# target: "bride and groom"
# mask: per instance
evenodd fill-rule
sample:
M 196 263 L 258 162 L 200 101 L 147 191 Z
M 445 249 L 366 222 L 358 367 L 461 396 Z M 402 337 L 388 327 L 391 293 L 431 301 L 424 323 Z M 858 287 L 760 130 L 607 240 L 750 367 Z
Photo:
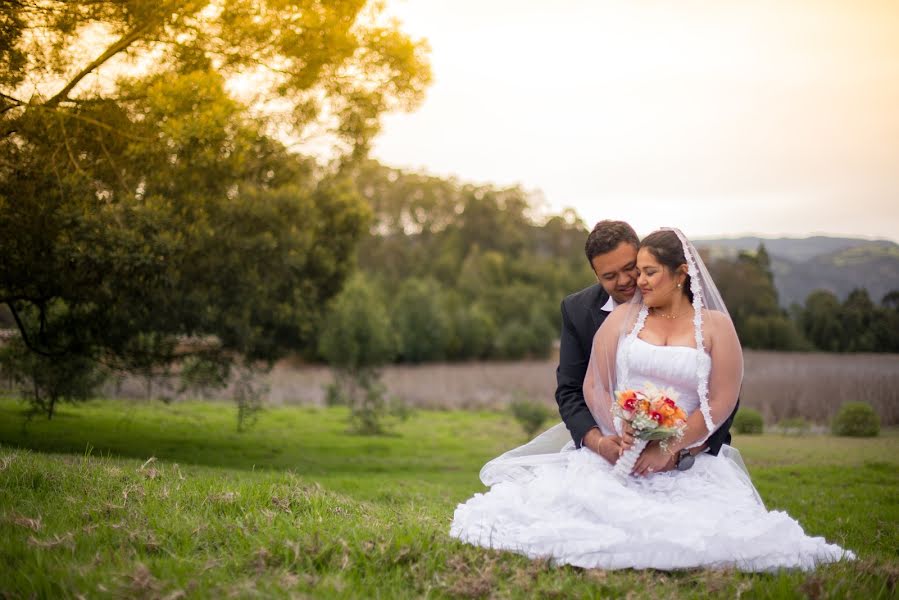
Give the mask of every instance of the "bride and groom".
M 820 538 L 807 536 L 798 523 L 783 511 L 766 511 L 736 450 L 730 446 L 729 428 L 736 410 L 743 372 L 742 350 L 727 309 L 699 254 L 678 229 L 662 229 L 639 241 L 629 224 L 602 220 L 589 235 L 585 250 L 599 283 L 566 298 L 562 304 L 562 330 L 556 397 L 563 422 L 526 444 L 485 464 L 480 479 L 492 489 L 456 507 L 450 535 L 469 543 L 586 568 L 642 568 L 671 569 L 705 567 L 765 571 L 787 568 L 808 569 L 855 555 Z M 650 442 L 640 454 L 629 477 L 617 477 L 613 466 L 634 442 L 632 429 L 614 415 L 616 391 L 663 389 L 687 415 L 683 434 L 664 443 Z

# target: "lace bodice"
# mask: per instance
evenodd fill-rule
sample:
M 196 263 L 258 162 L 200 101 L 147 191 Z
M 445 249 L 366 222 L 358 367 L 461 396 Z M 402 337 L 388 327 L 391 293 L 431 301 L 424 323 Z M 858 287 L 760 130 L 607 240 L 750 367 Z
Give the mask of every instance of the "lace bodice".
M 648 308 L 643 305 L 633 328 L 618 347 L 616 359 L 616 389 L 640 389 L 647 380 L 659 387 L 669 387 L 678 393 L 678 403 L 689 415 L 698 408 L 701 412 L 708 432 L 712 432 L 717 428 L 712 420 L 708 399 L 711 357 L 705 352 L 701 322 L 698 316 L 701 312 L 701 304 L 695 307 L 697 317 L 694 318 L 695 348 L 680 346 L 657 346 L 644 341 L 638 337 L 643 328 L 648 315 Z M 620 420 L 615 417 L 615 426 L 620 432 Z M 704 443 L 703 438 L 689 447 L 694 447 Z

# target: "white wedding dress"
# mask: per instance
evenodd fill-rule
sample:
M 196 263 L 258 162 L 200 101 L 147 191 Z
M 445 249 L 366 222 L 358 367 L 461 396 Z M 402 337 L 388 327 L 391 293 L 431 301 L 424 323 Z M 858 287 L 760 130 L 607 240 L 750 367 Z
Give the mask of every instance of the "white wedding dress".
M 680 569 L 697 567 L 734 568 L 745 571 L 770 571 L 782 568 L 814 569 L 817 564 L 855 558 L 852 552 L 805 534 L 801 526 L 784 511 L 766 511 L 736 451 L 725 445 L 719 455 L 699 454 L 692 469 L 629 478 L 624 484 L 612 474 L 612 466 L 588 448 L 574 449 L 566 428 L 561 423 L 526 445 L 507 453 L 485 465 L 480 477 L 491 490 L 478 494 L 456 508 L 450 535 L 479 546 L 518 552 L 533 558 L 551 558 L 553 562 L 587 568 L 617 569 L 626 568 Z M 636 384 L 647 382 L 678 392 L 678 403 L 688 414 L 698 409 L 697 379 L 698 361 L 708 360 L 708 354 L 689 347 L 652 345 L 635 336 L 618 348 L 618 369 L 628 368 L 626 380 Z

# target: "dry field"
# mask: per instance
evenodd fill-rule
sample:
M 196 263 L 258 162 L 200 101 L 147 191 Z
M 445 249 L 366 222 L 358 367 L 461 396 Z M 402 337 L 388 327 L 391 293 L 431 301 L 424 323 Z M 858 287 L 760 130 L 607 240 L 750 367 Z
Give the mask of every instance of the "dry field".
M 880 414 L 884 425 L 899 425 L 899 355 L 865 354 L 790 353 L 747 351 L 745 355 L 745 375 L 741 399 L 742 405 L 760 410 L 769 424 L 786 418 L 803 417 L 815 423 L 826 424 L 843 402 L 861 400 L 869 402 Z M 538 399 L 554 406 L 556 360 L 510 362 L 481 362 L 411 366 L 392 366 L 383 370 L 383 378 L 391 394 L 402 398 L 412 407 L 433 408 L 501 408 L 517 397 Z M 324 401 L 324 386 L 332 380 L 327 367 L 302 365 L 288 360 L 278 364 L 272 372 L 260 379 L 268 403 L 276 405 L 291 404 L 321 405 Z M 146 381 L 134 379 L 106 388 L 105 396 L 147 398 Z M 153 381 L 150 395 L 176 397 L 173 382 Z M 229 396 L 227 392 L 213 394 L 218 397 Z

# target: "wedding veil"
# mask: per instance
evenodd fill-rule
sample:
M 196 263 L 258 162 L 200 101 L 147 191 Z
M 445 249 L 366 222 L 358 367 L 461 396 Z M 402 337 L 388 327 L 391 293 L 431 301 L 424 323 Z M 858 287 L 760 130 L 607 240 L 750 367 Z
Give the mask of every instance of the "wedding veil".
M 733 324 L 721 295 L 696 248 L 678 229 L 663 228 L 676 235 L 680 243 L 689 278 L 689 287 L 694 313 L 693 323 L 695 347 L 701 351 L 697 365 L 697 392 L 700 410 L 706 431 L 691 447 L 699 446 L 726 420 L 735 407 L 743 377 L 742 351 Z M 584 385 L 584 394 L 587 405 L 605 435 L 620 433 L 620 425 L 612 416 L 611 409 L 615 391 L 630 388 L 628 360 L 618 361 L 638 336 L 648 315 L 648 311 L 638 290 L 630 302 L 616 308 L 596 333 Z
M 699 398 L 699 409 L 706 430 L 690 447 L 700 446 L 730 415 L 736 404 L 743 376 L 742 351 L 733 324 L 720 293 L 697 250 L 678 229 L 664 228 L 674 233 L 680 242 L 689 277 L 689 286 L 694 312 L 694 345 L 701 351 L 697 363 L 697 394 Z M 632 300 L 616 308 L 606 319 L 594 337 L 592 350 L 584 382 L 584 394 L 587 405 L 604 435 L 620 434 L 620 423 L 616 423 L 611 411 L 615 391 L 628 385 L 629 368 L 626 360 L 618 364 L 619 348 L 634 343 L 649 313 L 638 290 Z M 560 450 L 574 447 L 565 423 L 559 423 L 526 444 L 509 451 L 487 463 L 481 470 L 480 479 L 487 486 L 506 480 L 530 477 L 535 467 L 558 460 Z M 748 473 L 737 451 L 733 449 L 724 454 L 739 466 L 748 482 Z

